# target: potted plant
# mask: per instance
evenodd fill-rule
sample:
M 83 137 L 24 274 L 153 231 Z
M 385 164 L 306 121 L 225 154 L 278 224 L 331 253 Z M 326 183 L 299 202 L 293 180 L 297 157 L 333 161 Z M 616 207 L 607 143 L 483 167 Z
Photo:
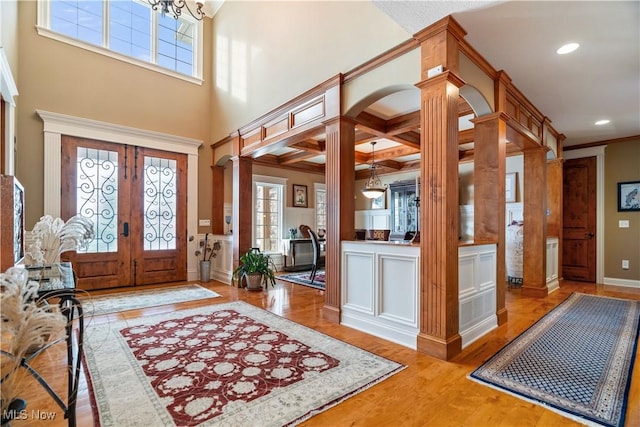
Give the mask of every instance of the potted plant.
M 262 290 L 263 283 L 265 288 L 271 283 L 272 288 L 275 284 L 275 276 L 274 272 L 276 269 L 275 265 L 270 257 L 260 252 L 259 248 L 252 248 L 240 257 L 240 263 L 233 272 L 233 278 L 239 281 L 240 287 L 243 279 L 246 281 L 246 286 L 248 290 Z

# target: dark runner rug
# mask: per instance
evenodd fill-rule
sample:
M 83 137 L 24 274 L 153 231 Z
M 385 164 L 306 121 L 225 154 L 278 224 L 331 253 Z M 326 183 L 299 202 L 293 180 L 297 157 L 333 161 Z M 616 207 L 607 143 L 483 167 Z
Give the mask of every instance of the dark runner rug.
M 319 270 L 316 275 L 312 284 L 310 277 L 310 271 L 282 275 L 276 276 L 276 279 L 290 282 L 301 285 L 312 287 L 317 289 L 324 290 L 325 288 L 325 270 Z
M 609 426 L 623 426 L 638 336 L 640 313 L 640 301 L 636 301 L 574 293 L 554 309 L 470 374 L 470 378 L 546 407 L 574 420 Z

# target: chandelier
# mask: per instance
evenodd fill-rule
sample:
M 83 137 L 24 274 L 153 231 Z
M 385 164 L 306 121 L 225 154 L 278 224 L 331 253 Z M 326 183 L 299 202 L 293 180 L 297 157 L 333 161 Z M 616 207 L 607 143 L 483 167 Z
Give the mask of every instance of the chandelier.
M 201 20 L 206 16 L 202 9 L 205 3 L 201 1 L 194 1 L 196 7 L 195 14 L 188 5 L 188 0 L 147 0 L 152 7 L 153 10 L 157 10 L 160 6 L 160 10 L 163 15 L 170 13 L 177 19 L 182 15 L 182 8 L 186 8 L 190 15 L 197 20 Z
M 383 185 L 376 173 L 375 170 L 376 167 L 374 159 L 374 152 L 376 141 L 371 142 L 372 148 L 372 157 L 370 169 L 370 175 L 364 187 L 361 191 L 364 196 L 368 198 L 373 199 L 377 198 L 383 195 L 386 190 L 386 186 Z

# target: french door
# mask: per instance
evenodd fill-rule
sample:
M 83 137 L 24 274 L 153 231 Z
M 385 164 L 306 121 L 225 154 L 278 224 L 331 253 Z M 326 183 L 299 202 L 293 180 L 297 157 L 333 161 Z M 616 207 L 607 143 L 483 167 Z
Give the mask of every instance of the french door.
M 94 238 L 87 247 L 75 252 L 67 252 L 65 258 L 72 262 L 78 279 L 78 287 L 88 290 L 186 280 L 186 155 L 182 154 L 68 136 L 62 136 L 62 175 L 61 214 L 65 220 L 77 214 L 90 219 L 94 224 Z

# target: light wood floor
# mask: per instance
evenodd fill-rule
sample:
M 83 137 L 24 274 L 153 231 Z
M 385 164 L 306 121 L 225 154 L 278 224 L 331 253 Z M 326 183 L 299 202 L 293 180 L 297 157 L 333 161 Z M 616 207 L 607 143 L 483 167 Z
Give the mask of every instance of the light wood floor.
M 323 303 L 323 292 L 302 286 L 281 282 L 267 292 L 252 292 L 241 290 L 216 282 L 205 284 L 223 296 L 218 298 L 95 317 L 88 321 L 101 322 L 124 318 L 133 318 L 171 311 L 236 300 L 242 300 L 278 314 L 331 336 L 406 365 L 406 369 L 379 384 L 308 420 L 305 426 L 561 426 L 577 424 L 551 411 L 466 379 L 470 372 L 573 292 L 589 293 L 640 300 L 640 290 L 599 286 L 577 282 L 564 282 L 559 290 L 543 299 L 523 297 L 518 290 L 510 290 L 506 297 L 509 321 L 471 345 L 452 361 L 445 362 L 352 329 L 323 321 L 320 314 Z M 28 413 L 32 410 L 57 413 L 54 421 L 37 420 L 13 421 L 12 426 L 65 426 L 66 422 L 55 403 L 35 381 L 27 380 L 29 384 L 22 395 L 29 402 Z M 46 378 L 60 391 L 65 390 L 64 353 L 64 346 L 39 356 L 38 366 Z M 625 426 L 640 426 L 640 357 L 637 356 Z M 93 421 L 86 383 L 83 379 L 78 400 L 77 416 L 79 426 L 92 426 Z

